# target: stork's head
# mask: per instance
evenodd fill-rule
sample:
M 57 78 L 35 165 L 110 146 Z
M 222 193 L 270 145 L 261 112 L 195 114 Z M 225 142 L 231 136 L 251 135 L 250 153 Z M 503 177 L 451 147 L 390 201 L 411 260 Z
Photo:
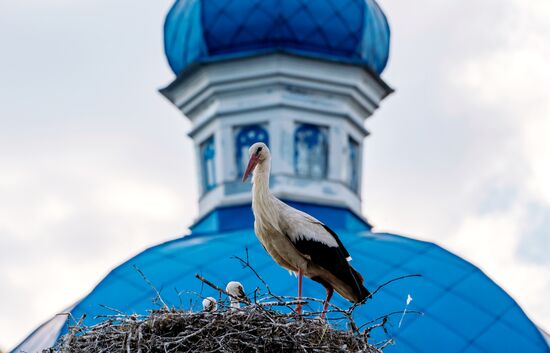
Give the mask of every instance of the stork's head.
M 213 312 L 217 310 L 217 302 L 215 298 L 211 297 L 206 297 L 208 298 L 203 299 L 202 303 L 203 307 L 203 310 L 207 312 Z
M 269 163 L 270 153 L 269 149 L 266 144 L 261 142 L 254 143 L 249 149 L 249 160 L 248 164 L 242 180 L 244 183 L 252 171 L 259 165 L 265 162 Z
M 232 296 L 236 298 L 246 298 L 246 294 L 245 294 L 243 285 L 241 283 L 234 281 L 232 281 L 227 284 L 226 288 L 226 292 L 230 294 Z

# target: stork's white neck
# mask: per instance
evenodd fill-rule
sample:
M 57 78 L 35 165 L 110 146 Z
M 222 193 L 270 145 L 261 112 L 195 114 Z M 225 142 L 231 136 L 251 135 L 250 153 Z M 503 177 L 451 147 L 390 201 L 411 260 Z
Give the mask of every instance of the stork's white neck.
M 270 164 L 270 158 L 261 163 L 255 168 L 252 180 L 253 185 L 252 190 L 252 208 L 257 223 L 264 225 L 269 225 L 273 227 L 277 227 L 277 213 L 276 211 L 277 199 L 271 192 L 269 188 Z
M 253 197 L 256 196 L 262 197 L 262 195 L 268 195 L 266 194 L 272 195 L 269 189 L 270 165 L 271 161 L 268 159 L 258 164 L 253 172 L 252 181 L 253 185 L 252 189 Z

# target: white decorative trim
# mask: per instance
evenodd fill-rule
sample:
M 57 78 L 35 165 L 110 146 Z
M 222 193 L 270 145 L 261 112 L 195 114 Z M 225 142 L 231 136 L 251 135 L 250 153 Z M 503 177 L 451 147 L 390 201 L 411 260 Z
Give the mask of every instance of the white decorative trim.
M 199 204 L 200 217 L 217 207 L 247 203 L 251 201 L 250 186 L 239 184 L 235 162 L 234 130 L 236 126 L 259 124 L 265 126 L 268 132 L 272 156 L 272 190 L 278 197 L 289 200 L 345 207 L 360 215 L 361 208 L 360 189 L 356 192 L 347 185 L 347 166 L 348 140 L 350 136 L 362 146 L 362 141 L 368 133 L 362 124 L 377 109 L 380 102 L 391 90 L 380 80 L 363 67 L 281 54 L 273 54 L 256 57 L 211 63 L 196 67 L 179 78 L 161 92 L 183 112 L 192 122 L 192 130 L 188 135 L 194 139 L 196 148 L 208 137 L 215 133 L 217 186 L 206 193 L 202 189 Z M 329 146 L 327 179 L 311 180 L 294 176 L 294 131 L 298 123 L 305 123 L 328 127 Z M 362 173 L 362 154 L 360 150 L 359 161 L 359 177 Z

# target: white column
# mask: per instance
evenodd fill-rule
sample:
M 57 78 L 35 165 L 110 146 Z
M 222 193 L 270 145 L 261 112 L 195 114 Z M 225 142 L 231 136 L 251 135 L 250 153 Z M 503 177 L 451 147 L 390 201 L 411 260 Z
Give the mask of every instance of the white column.
M 214 130 L 213 134 L 214 138 L 215 154 L 215 180 L 217 186 L 223 184 L 224 176 L 223 177 L 224 169 L 224 160 L 223 162 L 224 157 L 223 150 L 222 131 L 220 131 L 220 126 L 219 121 L 212 122 Z
M 205 176 L 203 175 L 202 164 L 202 158 L 200 148 L 200 144 L 196 142 L 198 141 L 194 139 L 195 159 L 195 166 L 197 173 L 199 177 L 197 179 L 198 185 L 199 195 L 202 195 L 204 192 L 203 181 Z
M 278 129 L 277 133 L 280 143 L 276 148 L 279 150 L 278 153 L 280 157 L 279 162 L 278 168 L 278 173 L 288 175 L 294 175 L 294 140 L 295 122 L 291 118 L 287 117 L 281 117 L 281 119 L 276 119 L 278 120 L 277 125 Z
M 219 172 L 222 177 L 222 182 L 227 182 L 234 181 L 236 176 L 235 157 L 235 150 L 233 134 L 233 128 L 229 125 L 223 124 L 219 131 L 220 138 L 221 142 L 219 150 L 218 150 L 220 155 L 221 163 L 223 169 Z
M 362 201 L 362 195 L 363 173 L 363 157 L 364 155 L 363 150 L 365 146 L 364 143 L 364 139 L 359 140 L 359 149 L 357 159 L 358 167 L 357 165 L 358 181 L 358 187 L 357 194 L 360 200 Z
M 345 162 L 342 157 L 342 147 L 341 138 L 344 133 L 344 129 L 341 125 L 342 123 L 335 119 L 335 123 L 331 124 L 329 128 L 329 164 L 328 179 L 342 181 L 342 171 L 345 166 Z

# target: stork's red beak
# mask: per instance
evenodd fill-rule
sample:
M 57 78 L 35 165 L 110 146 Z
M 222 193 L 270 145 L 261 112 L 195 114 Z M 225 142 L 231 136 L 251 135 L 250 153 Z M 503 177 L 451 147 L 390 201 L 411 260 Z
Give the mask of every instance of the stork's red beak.
M 258 163 L 259 162 L 259 158 L 254 153 L 250 158 L 250 159 L 245 172 L 242 179 L 242 182 L 245 182 L 250 174 L 254 169 Z

